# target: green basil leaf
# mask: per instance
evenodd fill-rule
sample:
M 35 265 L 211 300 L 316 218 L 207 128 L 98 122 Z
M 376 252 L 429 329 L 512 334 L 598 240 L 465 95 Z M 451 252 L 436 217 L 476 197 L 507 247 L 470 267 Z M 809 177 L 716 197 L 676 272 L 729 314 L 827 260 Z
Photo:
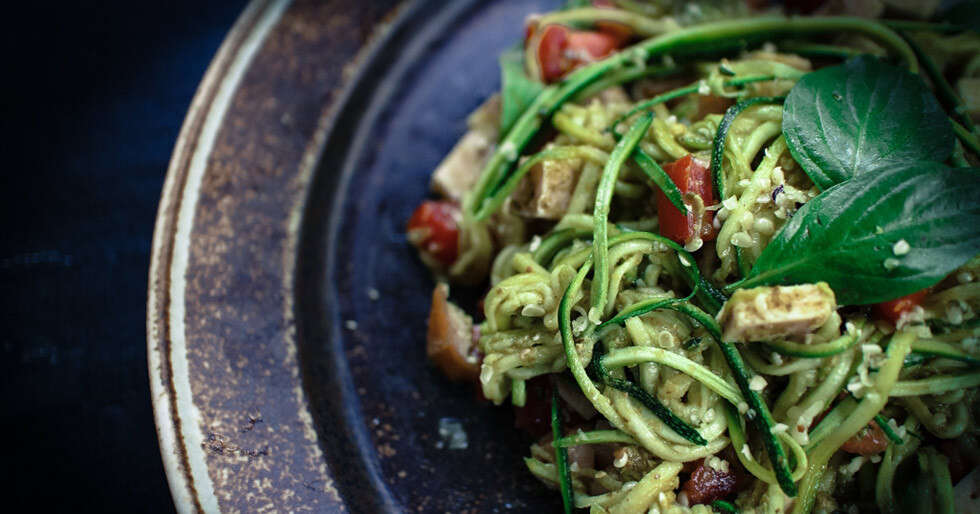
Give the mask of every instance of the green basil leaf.
M 524 66 L 522 47 L 518 46 L 502 53 L 499 59 L 501 70 L 501 114 L 500 137 L 502 139 L 525 110 L 544 88 L 543 84 L 527 76 Z
M 953 151 L 954 135 L 947 116 L 938 102 L 919 77 L 871 56 L 859 56 L 840 65 L 822 69 L 805 75 L 791 90 L 785 102 L 782 126 L 791 154 L 818 187 L 824 189 L 889 162 L 908 161 L 945 161 Z
M 867 304 L 890 300 L 931 286 L 980 252 L 980 170 L 973 168 L 950 168 L 931 161 L 893 164 L 834 186 L 806 203 L 790 220 L 762 252 L 747 278 L 733 286 L 744 287 L 773 284 L 796 284 L 826 281 L 835 292 L 840 304 Z

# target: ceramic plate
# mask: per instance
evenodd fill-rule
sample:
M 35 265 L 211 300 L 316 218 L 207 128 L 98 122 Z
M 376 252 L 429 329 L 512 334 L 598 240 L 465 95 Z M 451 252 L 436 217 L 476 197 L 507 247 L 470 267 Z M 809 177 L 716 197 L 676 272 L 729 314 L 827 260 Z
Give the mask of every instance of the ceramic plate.
M 465 116 L 499 86 L 496 55 L 521 37 L 524 15 L 555 6 L 549 0 L 379 2 L 254 1 L 242 14 L 205 75 L 177 142 L 164 189 L 155 230 L 148 302 L 148 341 L 151 384 L 161 449 L 175 503 L 181 512 L 260 511 L 445 512 L 554 510 L 557 498 L 530 477 L 521 460 L 529 442 L 513 429 L 510 410 L 476 402 L 474 390 L 448 383 L 425 361 L 424 334 L 432 281 L 402 236 L 404 222 L 427 193 L 428 175 L 465 129 Z M 438 423 L 447 417 L 460 421 L 467 435 L 466 449 L 450 449 L 439 441 Z

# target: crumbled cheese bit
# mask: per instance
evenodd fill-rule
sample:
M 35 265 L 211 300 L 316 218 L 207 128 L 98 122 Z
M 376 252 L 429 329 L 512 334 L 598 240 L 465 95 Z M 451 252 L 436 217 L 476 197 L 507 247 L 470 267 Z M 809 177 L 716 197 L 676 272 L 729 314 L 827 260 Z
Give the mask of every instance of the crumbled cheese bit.
M 773 168 L 771 174 L 771 178 L 773 183 L 780 184 L 784 182 L 785 180 L 784 172 L 780 165 Z M 769 149 L 767 146 L 767 151 Z
M 867 460 L 867 458 L 863 456 L 857 456 L 849 463 L 841 468 L 840 473 L 845 476 L 845 480 L 848 480 L 852 477 L 859 471 L 861 467 Z
M 347 320 L 345 323 L 345 328 L 346 328 L 351 331 L 356 331 L 358 327 L 358 324 L 356 320 Z
M 901 256 L 909 253 L 911 248 L 908 242 L 904 239 L 900 239 L 899 241 L 894 244 L 892 248 L 893 254 L 897 256 Z
M 367 295 L 369 299 L 373 301 L 377 301 L 380 297 L 380 294 L 378 290 L 374 288 L 369 288 L 367 291 Z
M 693 252 L 697 251 L 702 248 L 703 244 L 703 240 L 699 237 L 695 236 L 684 245 L 684 249 L 689 252 Z M 686 260 L 682 260 L 682 265 L 689 266 Z
M 729 470 L 729 463 L 724 459 L 711 455 L 705 459 L 705 464 L 710 468 L 716 471 L 725 472 L 727 473 Z
M 710 95 L 711 91 L 706 81 L 702 80 L 699 83 L 698 89 L 698 93 L 701 95 Z
M 889 271 L 894 269 L 898 267 L 901 263 L 898 259 L 892 258 L 886 258 L 883 263 L 884 268 Z
M 535 235 L 532 239 L 529 245 L 529 251 L 533 252 L 537 250 L 540 246 L 541 245 L 542 239 L 539 235 Z
M 666 120 L 667 123 L 670 124 L 676 124 L 678 121 L 676 115 L 671 114 Z
M 776 352 L 772 352 L 770 358 L 771 362 L 776 365 L 782 365 L 784 362 L 782 355 Z
M 761 391 L 765 389 L 767 382 L 761 375 L 755 375 L 750 379 L 749 384 L 749 388 L 754 391 Z
M 516 145 L 511 141 L 507 141 L 501 146 L 500 150 L 504 156 L 507 160 L 512 161 L 516 160 L 518 158 Z
M 878 463 L 881 461 L 881 456 L 876 454 L 870 457 L 870 462 L 877 464 Z
M 786 433 L 789 427 L 785 424 L 781 423 L 776 423 L 772 428 L 772 433 L 775 434 Z
M 745 414 L 749 408 L 747 403 L 743 401 L 738 403 L 737 408 L 740 414 Z
M 579 466 L 578 462 L 572 462 L 572 463 L 569 467 L 569 471 L 574 472 L 580 471 L 579 470 Z
M 924 322 L 926 312 L 921 306 L 917 305 L 912 308 L 912 309 L 905 311 L 901 314 L 897 323 L 895 328 L 902 329 L 911 324 Z

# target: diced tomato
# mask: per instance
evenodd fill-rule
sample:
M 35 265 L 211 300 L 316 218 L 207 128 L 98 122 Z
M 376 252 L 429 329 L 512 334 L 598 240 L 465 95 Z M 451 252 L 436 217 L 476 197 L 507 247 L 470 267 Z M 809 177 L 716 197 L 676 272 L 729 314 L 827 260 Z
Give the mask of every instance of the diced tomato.
M 614 29 L 607 23 L 609 32 L 572 30 L 560 25 L 551 24 L 544 27 L 536 52 L 543 79 L 548 83 L 556 81 L 577 67 L 603 58 L 612 53 L 624 43 L 628 36 L 624 39 L 622 29 Z
M 418 207 L 409 220 L 407 225 L 408 239 L 422 252 L 441 264 L 449 266 L 456 260 L 458 252 L 458 240 L 459 232 L 457 220 L 461 217 L 461 210 L 455 203 L 446 201 L 425 201 Z
M 874 304 L 872 311 L 878 318 L 890 321 L 894 324 L 897 324 L 903 314 L 909 312 L 917 306 L 921 304 L 923 300 L 928 293 L 928 289 L 925 289 L 890 301 Z
M 872 422 L 862 429 L 843 444 L 840 449 L 850 453 L 868 456 L 884 452 L 888 445 L 888 439 L 880 427 L 876 422 Z
M 696 462 L 696 464 L 689 479 L 683 485 L 682 490 L 686 493 L 689 504 L 693 505 L 709 503 L 726 498 L 737 490 L 737 481 L 735 473 L 731 469 L 727 471 L 716 470 L 706 465 L 703 458 Z M 729 468 L 733 464 L 729 463 Z
M 699 230 L 697 232 L 695 214 L 690 208 L 686 216 L 679 210 L 671 204 L 664 193 L 658 189 L 656 193 L 656 200 L 661 234 L 682 245 L 687 243 L 697 235 L 704 241 L 714 240 L 716 236 L 716 230 L 713 226 L 713 211 L 705 211 Z M 693 194 L 700 196 L 705 206 L 714 205 L 716 201 L 708 168 L 689 154 L 674 162 L 668 163 L 663 168 L 684 195 Z
M 548 25 L 542 34 L 537 51 L 538 60 L 544 82 L 551 82 L 558 79 L 571 68 L 564 55 L 565 50 L 568 46 L 568 29 L 558 25 Z

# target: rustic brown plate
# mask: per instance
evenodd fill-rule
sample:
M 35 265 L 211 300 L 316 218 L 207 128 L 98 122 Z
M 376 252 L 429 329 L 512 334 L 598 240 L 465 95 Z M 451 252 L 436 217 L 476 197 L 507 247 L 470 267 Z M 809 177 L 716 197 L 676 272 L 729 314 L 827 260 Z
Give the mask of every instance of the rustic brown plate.
M 556 499 L 528 476 L 520 458 L 527 444 L 512 430 L 510 412 L 474 402 L 474 391 L 449 384 L 425 362 L 423 347 L 426 305 L 432 282 L 401 236 L 404 222 L 426 193 L 427 175 L 465 129 L 465 116 L 498 86 L 496 54 L 520 38 L 524 15 L 556 5 L 554 0 L 420 1 L 397 6 L 395 0 L 360 2 L 255 0 L 237 21 L 203 79 L 176 144 L 160 204 L 153 245 L 147 320 L 151 386 L 161 451 L 178 511 L 404 511 L 445 512 L 552 509 Z M 460 421 L 468 434 L 468 448 L 451 450 L 439 441 L 439 420 L 450 417 Z

